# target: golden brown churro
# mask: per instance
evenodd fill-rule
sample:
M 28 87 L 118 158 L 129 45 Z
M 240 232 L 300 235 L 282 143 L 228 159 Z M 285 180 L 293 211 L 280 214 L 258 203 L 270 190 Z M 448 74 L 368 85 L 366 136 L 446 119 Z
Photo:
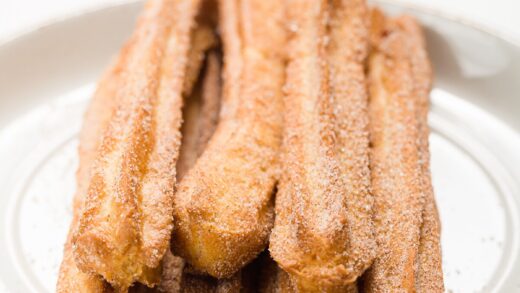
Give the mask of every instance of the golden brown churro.
M 80 166 L 77 173 L 78 190 L 74 200 L 74 206 L 73 219 L 64 252 L 64 258 L 60 270 L 57 288 L 57 292 L 106 292 L 111 290 L 110 286 L 99 277 L 92 274 L 84 273 L 78 269 L 74 261 L 72 250 L 72 235 L 79 223 L 79 214 L 82 208 L 90 175 L 90 169 L 98 148 L 115 106 L 117 90 L 121 85 L 120 80 L 120 74 L 125 65 L 128 49 L 123 49 L 117 61 L 101 80 L 84 119 L 84 125 L 80 137 Z M 199 71 L 202 61 L 199 55 L 215 43 L 215 37 L 208 35 L 208 26 L 195 28 L 190 53 L 191 57 L 187 66 L 188 75 L 199 75 L 190 72 Z M 185 82 L 184 87 L 184 92 L 191 91 L 189 83 Z
M 418 128 L 415 103 L 413 101 L 413 77 L 408 55 L 410 41 L 395 22 L 387 19 L 377 10 L 372 12 L 372 33 L 373 51 L 369 59 L 370 102 L 372 153 L 371 159 L 373 191 L 375 200 L 375 220 L 379 250 L 378 256 L 366 277 L 364 289 L 368 292 L 394 292 L 398 291 L 415 292 L 415 270 L 422 217 L 423 200 L 420 188 L 419 174 L 420 172 L 419 155 L 416 143 Z
M 90 176 L 90 169 L 94 160 L 96 152 L 101 142 L 102 134 L 108 123 L 114 109 L 116 93 L 120 85 L 121 78 L 120 74 L 126 61 L 126 47 L 124 47 L 121 53 L 115 62 L 101 79 L 84 118 L 84 122 L 81 131 L 79 141 L 79 166 L 76 174 L 77 190 L 73 200 L 73 217 L 64 249 L 63 259 L 60 268 L 56 290 L 57 293 L 80 292 L 88 293 L 107 292 L 111 291 L 110 286 L 106 283 L 98 276 L 82 272 L 76 265 L 74 260 L 72 246 L 72 237 L 73 233 L 79 224 L 79 216 L 84 204 Z
M 80 224 L 73 237 L 75 262 L 80 269 L 87 272 L 100 274 L 121 292 L 137 280 L 148 285 L 156 284 L 160 276 L 158 266 L 168 246 L 172 225 L 172 205 L 175 180 L 175 168 L 180 142 L 180 134 L 182 95 L 191 31 L 199 4 L 198 0 L 185 1 L 163 0 L 151 0 L 146 5 L 145 11 L 130 42 L 118 97 L 117 107 L 105 133 L 93 166 L 83 213 L 80 217 Z
M 411 63 L 414 81 L 414 92 L 417 105 L 417 111 L 419 127 L 419 132 L 418 147 L 420 159 L 421 171 L 421 186 L 425 199 L 418 255 L 418 269 L 416 273 L 416 288 L 417 292 L 444 292 L 444 287 L 441 256 L 440 235 L 441 227 L 431 180 L 430 165 L 429 167 L 430 158 L 428 137 L 429 135 L 428 119 L 429 101 L 429 95 L 432 85 L 433 75 L 430 62 L 427 54 L 423 31 L 415 19 L 411 17 L 403 16 L 398 19 L 400 25 L 406 32 L 412 43 L 412 51 L 410 51 Z
M 372 220 L 372 197 L 369 190 L 370 178 L 368 155 L 369 150 L 367 100 L 363 63 L 367 54 L 368 38 L 367 7 L 362 0 L 324 1 L 305 1 L 287 0 L 289 25 L 293 32 L 292 41 L 289 45 L 289 60 L 285 104 L 285 128 L 283 170 L 280 184 L 276 199 L 276 219 L 270 242 L 270 250 L 273 257 L 291 276 L 300 291 L 344 291 L 352 288 L 355 281 L 371 263 L 375 255 L 375 244 Z
M 283 15 L 282 4 L 278 1 L 244 0 L 222 0 L 220 4 L 220 15 L 224 49 L 224 83 L 222 108 L 219 125 L 200 158 L 180 183 L 174 202 L 174 217 L 176 224 L 172 241 L 173 251 L 184 258 L 197 269 L 219 278 L 231 276 L 264 249 L 273 219 L 271 198 L 277 174 L 276 162 L 282 134 L 282 88 L 284 81 L 284 56 L 285 32 L 282 25 Z
M 425 50 L 421 32 L 415 21 L 408 17 L 402 17 L 395 19 L 386 19 L 380 11 L 374 10 L 372 14 L 372 41 L 373 49 L 369 62 L 370 91 L 371 137 L 373 146 L 371 160 L 373 189 L 375 201 L 375 220 L 379 253 L 371 269 L 367 274 L 364 285 L 367 292 L 395 292 L 399 291 L 414 292 L 438 292 L 442 287 L 442 271 L 440 271 L 439 228 L 434 204 L 429 171 L 428 132 L 427 124 L 428 96 L 431 85 L 431 71 Z M 425 219 L 423 223 L 423 209 Z

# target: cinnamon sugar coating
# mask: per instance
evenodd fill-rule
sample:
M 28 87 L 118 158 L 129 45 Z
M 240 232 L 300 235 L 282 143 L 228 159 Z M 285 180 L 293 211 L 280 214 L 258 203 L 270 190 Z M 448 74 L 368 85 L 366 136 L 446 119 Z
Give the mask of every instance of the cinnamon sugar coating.
M 282 88 L 284 81 L 284 62 L 285 32 L 281 23 L 283 17 L 281 4 L 277 1 L 243 0 L 224 0 L 219 2 L 220 20 L 224 53 L 223 91 L 220 121 L 205 150 L 180 183 L 174 202 L 174 219 L 176 224 L 171 244 L 174 253 L 184 258 L 196 269 L 219 278 L 230 277 L 265 248 L 273 221 L 272 196 L 277 174 L 277 158 L 282 136 Z
M 363 65 L 368 51 L 368 33 L 367 8 L 365 2 L 360 0 L 330 1 L 307 1 L 287 0 L 287 8 L 291 41 L 288 47 L 289 61 L 285 100 L 285 132 L 282 161 L 283 165 L 282 174 L 276 199 L 276 221 L 270 240 L 270 252 L 280 267 L 288 273 L 300 292 L 344 292 L 350 290 L 356 280 L 371 264 L 376 252 L 372 216 L 372 197 L 370 190 L 368 119 L 366 85 Z
M 432 76 L 423 38 L 420 28 L 412 18 L 405 16 L 394 19 L 387 18 L 378 10 L 373 10 L 371 18 L 372 22 L 372 51 L 369 63 L 370 90 L 371 137 L 373 146 L 371 160 L 372 164 L 372 179 L 375 202 L 375 220 L 379 250 L 378 255 L 372 267 L 365 277 L 365 292 L 443 292 L 443 287 L 439 239 L 440 235 L 439 220 L 434 201 L 429 169 L 428 130 L 427 122 L 428 100 Z
M 84 205 L 90 174 L 90 169 L 101 141 L 103 131 L 107 126 L 115 106 L 115 93 L 120 85 L 122 68 L 126 61 L 126 54 L 121 53 L 100 80 L 84 117 L 84 122 L 79 137 L 79 166 L 76 173 L 77 189 L 73 199 L 73 216 L 65 246 L 63 258 L 60 268 L 56 290 L 59 293 L 78 292 L 83 293 L 106 292 L 112 291 L 109 285 L 105 283 L 101 277 L 81 271 L 76 265 L 73 254 L 73 249 L 72 236 L 79 223 L 79 217 Z M 129 47 L 127 46 L 122 49 L 123 53 Z
M 79 225 L 73 236 L 73 250 L 76 264 L 83 271 L 100 275 L 120 291 L 125 291 L 135 280 L 151 286 L 158 282 L 160 275 L 160 262 L 168 247 L 172 228 L 172 206 L 175 178 L 175 168 L 180 142 L 182 93 L 187 63 L 191 32 L 200 1 L 150 0 L 147 4 L 130 41 L 121 75 L 121 85 L 116 94 L 116 107 L 106 129 L 92 166 L 84 208 L 79 218 Z

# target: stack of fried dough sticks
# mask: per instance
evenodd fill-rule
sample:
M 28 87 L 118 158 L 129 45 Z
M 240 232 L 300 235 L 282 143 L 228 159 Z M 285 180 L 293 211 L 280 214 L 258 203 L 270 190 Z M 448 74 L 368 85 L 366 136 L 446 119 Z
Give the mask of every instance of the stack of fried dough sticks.
M 440 225 L 430 178 L 427 116 L 432 75 L 422 30 L 411 16 L 391 18 L 360 0 L 148 0 L 134 33 L 102 78 L 86 113 L 80 137 L 78 181 L 72 220 L 57 284 L 57 292 L 444 292 L 441 264 Z

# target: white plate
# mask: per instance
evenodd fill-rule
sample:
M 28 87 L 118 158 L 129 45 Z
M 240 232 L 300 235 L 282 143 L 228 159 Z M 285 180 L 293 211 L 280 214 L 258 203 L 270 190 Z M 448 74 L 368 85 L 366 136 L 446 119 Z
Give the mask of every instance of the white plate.
M 431 126 L 433 131 L 431 142 L 433 179 L 442 221 L 443 262 L 447 289 L 453 292 L 520 292 L 520 222 L 520 47 L 483 31 L 448 19 L 405 7 L 382 4 L 390 12 L 406 11 L 419 17 L 426 27 L 428 45 L 436 72 L 436 82 L 432 97 Z M 75 189 L 74 174 L 77 162 L 76 154 L 77 136 L 84 110 L 98 76 L 133 28 L 133 23 L 142 4 L 137 2 L 92 12 L 47 26 L 0 46 L 0 187 L 0 292 L 53 292 L 63 245 L 71 214 L 71 198 Z

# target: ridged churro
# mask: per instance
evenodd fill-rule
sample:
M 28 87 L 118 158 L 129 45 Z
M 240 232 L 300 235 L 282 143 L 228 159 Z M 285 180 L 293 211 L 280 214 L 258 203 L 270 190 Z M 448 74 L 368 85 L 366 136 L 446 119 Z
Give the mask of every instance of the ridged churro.
M 417 292 L 444 292 L 440 238 L 441 226 L 431 180 L 429 144 L 428 140 L 429 134 L 428 120 L 429 100 L 429 96 L 432 86 L 433 73 L 426 49 L 423 31 L 415 19 L 411 17 L 404 16 L 399 18 L 399 23 L 401 27 L 408 35 L 412 43 L 412 49 L 410 52 L 411 64 L 414 81 L 414 92 L 417 105 L 417 111 L 419 127 L 419 133 L 418 146 L 421 170 L 421 186 L 425 202 L 423 213 L 423 222 L 421 228 L 418 256 L 418 266 L 416 274 L 416 288 Z
M 175 178 L 175 167 L 180 141 L 182 94 L 191 32 L 199 6 L 199 1 L 151 0 L 147 4 L 130 42 L 122 75 L 121 87 L 117 94 L 117 107 L 104 134 L 92 168 L 84 210 L 80 217 L 80 224 L 73 236 L 75 262 L 82 271 L 99 274 L 120 291 L 124 291 L 136 280 L 150 286 L 158 282 L 160 275 L 160 262 L 168 247 L 172 226 L 172 206 Z
M 90 169 L 105 130 L 113 113 L 116 102 L 117 89 L 121 86 L 120 79 L 120 74 L 126 62 L 128 49 L 123 49 L 117 61 L 105 75 L 100 82 L 85 117 L 80 137 L 80 166 L 77 173 L 78 191 L 74 198 L 73 219 L 64 252 L 64 258 L 60 270 L 57 287 L 57 292 L 107 292 L 112 290 L 108 284 L 99 276 L 82 272 L 75 264 L 72 251 L 72 236 L 79 223 L 79 215 L 82 208 L 90 175 Z M 190 53 L 191 57 L 187 67 L 188 76 L 199 70 L 202 61 L 199 56 L 200 52 L 205 50 L 215 42 L 214 37 L 207 34 L 209 28 L 206 26 L 201 29 L 195 29 Z M 184 82 L 184 92 L 192 91 L 190 83 Z
M 289 60 L 285 102 L 285 127 L 283 169 L 276 200 L 276 219 L 270 242 L 271 254 L 281 267 L 290 274 L 298 290 L 310 292 L 342 292 L 353 289 L 355 280 L 370 266 L 375 255 L 375 242 L 372 221 L 372 197 L 370 190 L 369 150 L 367 96 L 363 65 L 368 51 L 368 34 L 367 7 L 363 0 L 311 1 L 287 0 L 289 27 L 292 31 L 292 40 L 288 46 Z
M 76 193 L 73 199 L 73 217 L 64 249 L 63 259 L 60 268 L 56 290 L 57 293 L 80 292 L 87 293 L 108 292 L 112 291 L 109 285 L 100 277 L 93 274 L 85 273 L 77 267 L 73 256 L 72 237 L 73 233 L 79 224 L 79 217 L 83 208 L 88 186 L 90 175 L 90 170 L 98 148 L 101 142 L 102 135 L 107 126 L 114 109 L 116 101 L 116 93 L 121 84 L 121 73 L 126 61 L 126 52 L 127 48 L 125 47 L 118 58 L 101 79 L 98 84 L 97 89 L 85 114 L 83 125 L 79 137 L 79 166 L 76 174 L 77 188 Z
M 180 183 L 174 202 L 174 219 L 176 224 L 171 244 L 173 252 L 185 258 L 194 268 L 219 278 L 230 277 L 265 248 L 273 221 L 272 202 L 271 198 L 277 175 L 277 157 L 282 137 L 282 90 L 285 70 L 284 61 L 285 31 L 282 24 L 283 16 L 282 2 L 274 1 L 246 0 L 224 0 L 219 3 L 221 27 L 224 49 L 224 82 L 220 122 L 207 147 L 192 168 Z
M 442 276 L 439 283 L 433 284 L 432 274 L 439 276 L 430 265 L 432 261 L 440 266 L 440 256 L 438 248 L 438 226 L 436 220 L 429 172 L 428 131 L 426 118 L 428 109 L 428 96 L 431 85 L 431 73 L 420 30 L 413 20 L 407 16 L 388 20 L 379 10 L 373 10 L 371 39 L 373 48 L 369 61 L 371 131 L 372 149 L 371 160 L 374 200 L 375 220 L 379 250 L 378 256 L 365 278 L 364 288 L 366 292 L 435 292 L 442 287 Z M 426 251 L 432 247 L 436 250 Z M 423 211 L 426 218 L 423 222 Z M 432 233 L 429 237 L 424 233 Z

